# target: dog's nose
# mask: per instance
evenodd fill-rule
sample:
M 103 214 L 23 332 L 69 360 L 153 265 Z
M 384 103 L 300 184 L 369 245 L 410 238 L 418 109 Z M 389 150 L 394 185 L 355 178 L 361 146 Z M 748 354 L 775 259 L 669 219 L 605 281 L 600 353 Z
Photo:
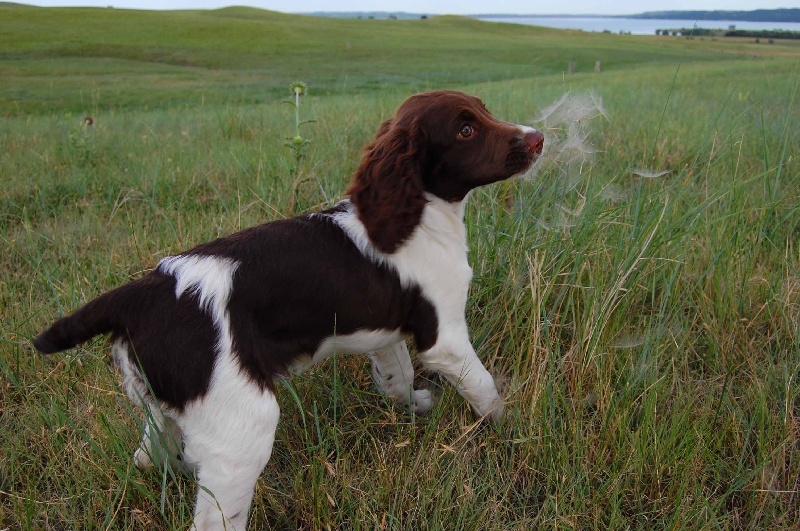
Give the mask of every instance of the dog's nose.
M 537 155 L 540 155 L 542 152 L 544 144 L 544 136 L 539 130 L 535 130 L 525 134 L 524 139 L 530 150 Z

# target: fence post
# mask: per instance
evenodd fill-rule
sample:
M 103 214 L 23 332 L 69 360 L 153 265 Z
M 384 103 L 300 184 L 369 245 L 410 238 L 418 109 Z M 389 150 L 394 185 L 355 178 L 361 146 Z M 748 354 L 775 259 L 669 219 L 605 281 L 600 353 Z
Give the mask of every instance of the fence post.
M 594 72 L 596 73 L 600 73 L 601 71 L 601 61 L 597 60 L 595 63 L 595 67 Z
M 568 69 L 568 74 L 573 75 L 571 74 L 575 74 L 576 70 L 576 63 L 574 62 L 569 62 Z

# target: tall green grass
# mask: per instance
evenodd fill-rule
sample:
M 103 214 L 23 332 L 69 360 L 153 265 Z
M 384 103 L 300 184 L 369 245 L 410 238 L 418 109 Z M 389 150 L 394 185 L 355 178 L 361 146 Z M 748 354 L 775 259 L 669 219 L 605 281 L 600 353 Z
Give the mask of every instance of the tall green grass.
M 467 309 L 473 343 L 509 399 L 508 418 L 498 427 L 477 424 L 459 395 L 433 375 L 421 374 L 419 384 L 432 388 L 440 401 L 427 417 L 414 417 L 376 393 L 363 357 L 337 357 L 280 387 L 282 418 L 273 456 L 257 487 L 250 527 L 279 529 L 794 528 L 800 520 L 800 253 L 796 243 L 800 222 L 798 63 L 796 57 L 709 62 L 666 61 L 599 75 L 543 75 L 483 83 L 432 81 L 430 87 L 448 86 L 479 95 L 499 118 L 526 123 L 565 93 L 595 90 L 610 114 L 591 123 L 594 162 L 569 175 L 556 163 L 546 165 L 536 177 L 480 190 L 473 195 L 466 216 L 475 276 Z M 91 128 L 69 103 L 57 111 L 0 117 L 0 172 L 6 181 L 0 192 L 0 529 L 169 529 L 189 526 L 196 484 L 170 471 L 140 473 L 132 464 L 142 416 L 121 393 L 115 369 L 102 339 L 53 358 L 36 355 L 28 341 L 49 322 L 107 289 L 141 275 L 164 256 L 242 227 L 325 206 L 340 198 L 364 144 L 409 92 L 408 86 L 340 95 L 315 92 L 313 83 L 302 114 L 317 121 L 303 127 L 312 142 L 304 178 L 294 199 L 289 169 L 293 159 L 283 140 L 293 131 L 293 110 L 267 95 L 259 105 L 219 101 L 175 108 L 134 95 L 134 108 L 117 107 L 99 93 Z M 641 169 L 670 171 L 657 179 L 635 175 Z M 550 35 L 555 49 L 575 36 Z

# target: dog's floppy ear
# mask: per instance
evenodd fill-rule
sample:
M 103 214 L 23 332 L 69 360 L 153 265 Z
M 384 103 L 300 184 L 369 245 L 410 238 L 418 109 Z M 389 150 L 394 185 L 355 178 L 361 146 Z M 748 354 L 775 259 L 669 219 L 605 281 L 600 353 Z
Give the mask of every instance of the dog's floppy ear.
M 424 143 L 417 120 L 413 119 L 409 126 L 400 126 L 391 119 L 383 123 L 373 143 L 368 146 L 348 190 L 352 201 L 372 243 L 380 251 L 389 254 L 395 252 L 402 243 L 409 238 L 420 221 L 426 201 L 421 171 Z

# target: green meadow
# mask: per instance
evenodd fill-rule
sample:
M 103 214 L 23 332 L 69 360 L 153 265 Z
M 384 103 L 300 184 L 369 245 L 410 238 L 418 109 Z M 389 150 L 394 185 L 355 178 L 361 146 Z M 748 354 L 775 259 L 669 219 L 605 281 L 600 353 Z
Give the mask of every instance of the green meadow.
M 445 16 L 416 20 L 322 19 L 243 8 L 159 12 L 78 8 L 38 8 L 0 2 L 0 529 L 186 529 L 191 523 L 196 483 L 169 470 L 139 472 L 132 463 L 143 415 L 127 401 L 103 338 L 50 358 L 35 353 L 30 340 L 48 324 L 105 290 L 140 276 L 165 256 L 247 226 L 326 207 L 341 198 L 364 145 L 408 94 L 447 87 L 479 95 L 498 118 L 542 127 L 549 140 L 568 136 L 567 125 L 533 121 L 562 96 L 593 95 L 607 113 L 579 123 L 595 153 L 576 164 L 551 153 L 533 176 L 475 191 L 466 214 L 474 276 L 467 312 L 474 346 L 508 398 L 507 418 L 498 427 L 477 422 L 462 399 L 437 376 L 421 373 L 418 381 L 439 399 L 431 414 L 415 417 L 376 392 L 365 357 L 337 357 L 279 385 L 282 419 L 272 458 L 258 483 L 250 518 L 251 529 L 515 530 L 520 529 L 797 529 L 800 517 L 800 42 L 755 43 L 753 39 L 643 37 L 563 31 Z M 284 142 L 296 132 L 288 85 L 297 78 L 309 85 L 300 107 L 302 135 L 311 141 L 299 163 Z

